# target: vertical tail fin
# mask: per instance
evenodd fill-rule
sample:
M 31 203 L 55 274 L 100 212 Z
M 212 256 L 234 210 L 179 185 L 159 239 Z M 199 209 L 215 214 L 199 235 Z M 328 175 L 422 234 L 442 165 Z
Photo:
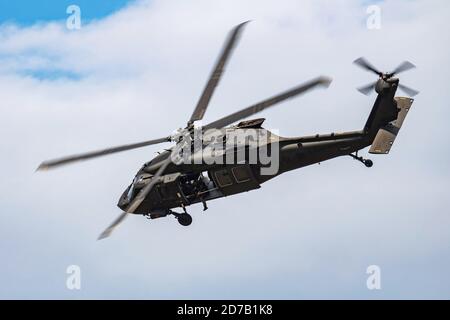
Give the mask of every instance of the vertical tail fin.
M 396 119 L 379 128 L 371 147 L 368 153 L 377 154 L 388 154 L 390 151 L 399 131 L 414 100 L 410 98 L 402 97 L 395 97 L 396 104 L 399 111 Z

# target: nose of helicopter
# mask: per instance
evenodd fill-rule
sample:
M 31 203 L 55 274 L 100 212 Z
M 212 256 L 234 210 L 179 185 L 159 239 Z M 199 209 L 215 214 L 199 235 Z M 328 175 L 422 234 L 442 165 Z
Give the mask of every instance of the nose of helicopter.
M 120 209 L 125 211 L 127 206 L 128 205 L 130 201 L 128 196 L 131 188 L 132 188 L 132 185 L 131 185 L 127 188 L 126 188 L 120 197 L 118 202 L 117 205 Z
M 132 182 L 125 190 L 122 194 L 120 198 L 118 203 L 118 207 L 124 210 L 129 204 L 137 192 L 137 191 L 141 189 L 148 183 L 152 176 L 151 174 L 145 173 L 141 173 L 136 175 Z

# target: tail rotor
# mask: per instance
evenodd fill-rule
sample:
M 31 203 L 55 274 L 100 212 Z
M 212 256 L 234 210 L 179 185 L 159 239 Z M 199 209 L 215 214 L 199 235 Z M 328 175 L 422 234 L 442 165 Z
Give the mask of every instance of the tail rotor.
M 387 81 L 392 78 L 396 75 L 402 72 L 416 68 L 415 65 L 408 61 L 404 61 L 391 72 L 384 73 L 380 71 L 371 64 L 368 60 L 363 57 L 359 57 L 361 58 L 356 59 L 353 63 L 365 70 L 369 71 L 377 75 L 382 80 Z M 375 91 L 378 81 L 372 83 L 362 87 L 356 89 L 365 95 L 369 95 L 371 92 Z M 416 90 L 401 84 L 399 84 L 399 88 L 407 94 L 412 97 L 418 94 L 420 92 Z

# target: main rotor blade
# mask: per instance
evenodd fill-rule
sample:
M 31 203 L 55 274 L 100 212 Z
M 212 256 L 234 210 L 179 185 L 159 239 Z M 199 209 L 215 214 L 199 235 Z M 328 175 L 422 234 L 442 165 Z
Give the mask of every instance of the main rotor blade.
M 399 65 L 392 73 L 393 75 L 412 69 L 417 67 L 409 61 L 405 61 Z
M 331 84 L 331 79 L 326 77 L 320 77 L 280 94 L 258 103 L 234 113 L 222 118 L 215 121 L 209 124 L 204 127 L 206 129 L 215 128 L 219 129 L 238 121 L 260 112 L 276 104 L 310 90 L 318 86 L 322 86 L 327 87 Z
M 218 60 L 201 95 L 194 111 L 190 119 L 189 123 L 202 119 L 205 113 L 215 88 L 218 84 L 223 73 L 227 62 L 243 28 L 249 21 L 246 21 L 236 26 L 231 32 L 220 55 Z
M 163 174 L 165 170 L 172 160 L 172 155 L 180 150 L 175 146 L 172 151 L 169 155 L 167 159 L 165 159 L 156 173 L 152 178 L 150 182 L 142 189 L 140 191 L 127 207 L 125 211 L 106 229 L 99 235 L 98 240 L 100 240 L 109 237 L 115 228 L 130 214 L 134 212 L 145 199 L 152 189 L 154 185 L 158 182 L 159 178 Z
M 64 165 L 78 161 L 86 160 L 106 155 L 125 151 L 143 147 L 156 144 L 170 141 L 170 137 L 166 137 L 158 139 L 145 141 L 143 142 L 125 145 L 109 148 L 97 151 L 90 152 L 66 157 L 42 162 L 36 170 L 45 170 L 52 169 Z
M 417 95 L 418 93 L 419 95 L 419 91 L 416 90 L 406 86 L 402 84 L 399 84 L 398 87 L 410 96 L 413 97 Z
M 158 181 L 159 177 L 163 174 L 168 165 L 171 163 L 173 154 L 178 151 L 177 147 L 175 147 L 169 155 L 167 159 L 165 159 L 154 176 L 152 177 L 150 182 L 143 188 L 140 191 L 127 207 L 125 211 L 128 213 L 133 213 L 145 199 L 148 194 L 149 194 L 153 187 Z
M 109 237 L 113 231 L 120 223 L 124 221 L 124 220 L 128 215 L 128 213 L 126 212 L 122 212 L 111 224 L 101 233 L 97 239 L 98 240 L 100 240 Z
M 378 70 L 369 62 L 363 57 L 359 57 L 361 58 L 356 59 L 353 63 L 359 66 L 364 69 L 371 71 L 380 76 L 383 74 Z
M 375 90 L 376 84 L 378 82 L 374 82 L 372 83 L 367 85 L 363 87 L 357 88 L 358 91 L 365 95 L 369 95 L 371 93 Z

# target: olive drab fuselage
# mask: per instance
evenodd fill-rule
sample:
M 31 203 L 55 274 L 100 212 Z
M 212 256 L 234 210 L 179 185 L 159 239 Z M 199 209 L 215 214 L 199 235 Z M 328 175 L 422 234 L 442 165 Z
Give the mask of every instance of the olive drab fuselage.
M 338 157 L 352 154 L 371 145 L 375 142 L 379 144 L 384 142 L 376 140 L 386 139 L 385 131 L 393 135 L 389 137 L 392 141 L 387 142 L 389 149 L 392 144 L 406 114 L 402 115 L 403 119 L 397 119 L 403 110 L 408 111 L 413 99 L 405 98 L 394 98 L 398 82 L 398 78 L 387 81 L 380 80 L 377 86 L 378 95 L 367 122 L 362 130 L 339 133 L 319 134 L 309 136 L 288 138 L 280 137 L 261 127 L 264 119 L 258 119 L 247 121 L 234 127 L 223 129 L 229 133 L 235 131 L 252 128 L 263 131 L 269 138 L 265 145 L 253 146 L 250 139 L 245 139 L 248 143 L 243 146 L 247 149 L 267 148 L 271 152 L 278 152 L 278 169 L 272 174 L 262 174 L 263 169 L 268 164 L 251 163 L 248 158 L 238 163 L 225 161 L 229 153 L 237 153 L 236 148 L 224 149 L 223 160 L 212 164 L 205 159 L 199 163 L 186 162 L 178 164 L 172 163 L 166 168 L 164 176 L 161 176 L 153 189 L 134 213 L 148 215 L 152 217 L 164 216 L 170 210 L 177 207 L 184 208 L 192 204 L 209 201 L 218 198 L 257 189 L 265 182 L 283 173 Z M 140 188 L 150 181 L 162 162 L 170 155 L 170 150 L 166 150 L 144 165 L 137 174 L 134 181 L 141 181 L 143 185 L 135 184 L 126 189 L 119 201 L 119 207 L 124 208 Z M 371 153 L 386 153 L 390 150 L 376 151 L 371 149 Z M 396 128 L 395 123 L 401 122 Z M 131 188 L 137 189 L 130 192 Z M 402 106 L 398 107 L 399 101 Z

